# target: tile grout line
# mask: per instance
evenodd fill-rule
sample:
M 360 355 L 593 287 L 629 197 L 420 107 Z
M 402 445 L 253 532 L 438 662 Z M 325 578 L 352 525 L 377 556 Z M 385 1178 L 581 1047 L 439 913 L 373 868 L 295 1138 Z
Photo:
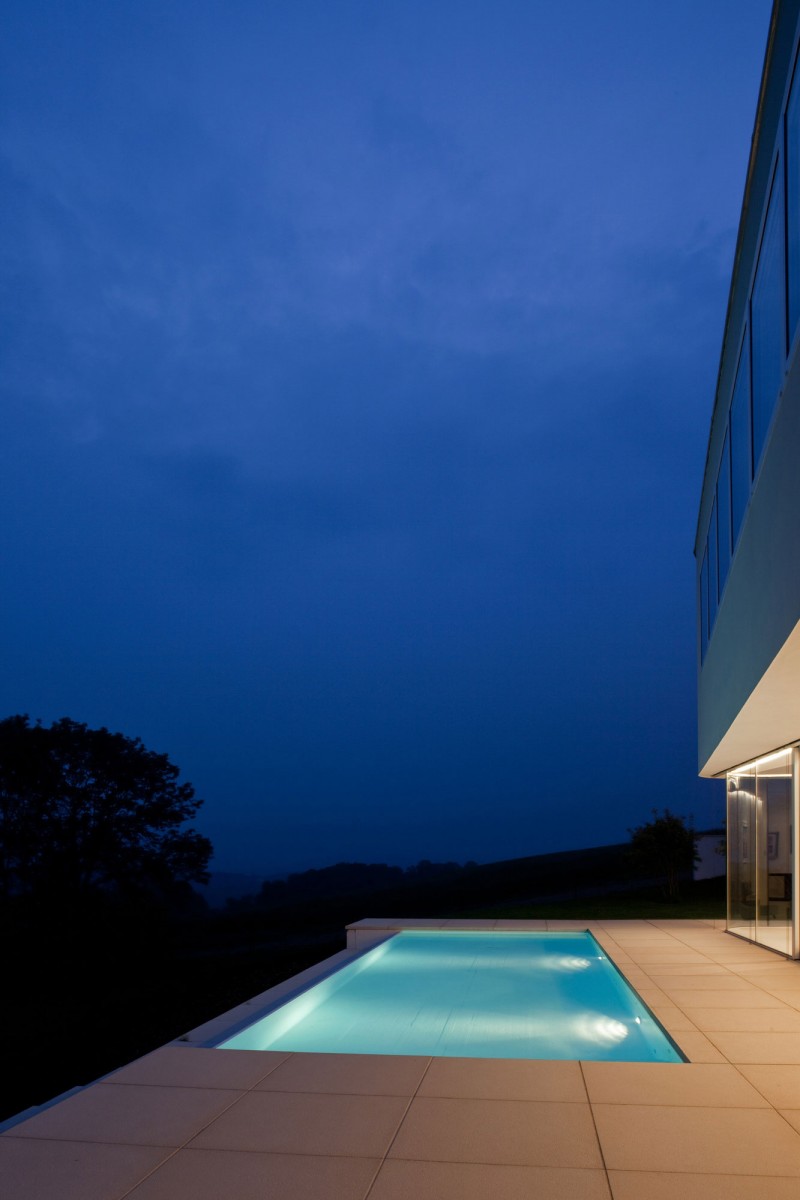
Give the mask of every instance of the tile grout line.
M 713 1039 L 710 1035 L 713 1032 L 726 1032 L 724 1031 L 711 1031 L 701 1030 L 698 1026 L 698 1031 L 725 1060 L 725 1062 L 736 1068 L 738 1064 L 732 1061 L 727 1054 Z M 741 979 L 739 975 L 724 964 L 711 959 L 701 951 L 696 951 L 705 958 L 708 963 L 722 968 L 724 973 L 723 977 Z M 677 1001 L 665 991 L 668 1001 L 678 1009 L 686 1019 L 694 1024 L 693 1019 L 686 1010 L 685 1006 Z M 752 987 L 755 987 L 757 991 L 765 995 L 773 995 L 764 988 L 752 984 L 749 977 L 742 980 Z M 716 990 L 713 988 L 705 989 L 704 988 L 693 989 L 700 997 L 705 990 Z M 702 1004 L 687 1006 L 690 1007 L 702 1007 Z M 710 975 L 706 978 L 714 978 L 714 975 Z M 744 992 L 748 989 L 740 989 Z
M 718 962 L 711 958 L 701 950 L 699 950 L 684 941 L 671 931 L 660 931 L 663 932 L 668 932 L 674 939 L 678 943 L 685 946 L 701 956 L 709 964 L 717 967 L 721 967 L 724 973 L 723 977 L 741 979 L 742 977 L 730 969 L 726 964 Z M 700 1030 L 698 1027 L 698 1031 L 717 1053 L 721 1054 L 726 1062 L 735 1067 L 738 1066 L 728 1056 L 725 1052 L 711 1037 L 708 1031 Z M 682 1014 L 684 1018 L 694 1024 L 693 1018 L 687 1013 L 684 1005 L 680 1004 L 671 996 L 665 992 L 668 1002 L 675 1006 Z M 764 988 L 752 983 L 750 978 L 746 977 L 743 981 L 764 995 L 773 995 Z M 632 954 L 633 962 L 649 975 L 645 965 L 638 963 Z M 700 994 L 705 990 L 715 990 L 712 988 L 708 989 L 695 989 Z M 696 1005 L 688 1007 L 703 1007 L 700 1005 Z M 678 1043 L 679 1045 L 681 1039 L 677 1038 Z M 713 979 L 713 975 L 708 977 Z M 659 987 L 662 992 L 664 989 Z
M 686 1013 L 671 1001 L 669 996 L 664 991 L 665 1001 L 672 1004 L 695 1028 L 691 1031 L 671 1031 L 666 1020 L 659 1016 L 654 1005 L 643 998 L 640 992 L 641 984 L 634 983 L 628 977 L 626 966 L 633 965 L 636 969 L 643 970 L 640 964 L 629 955 L 631 963 L 618 963 L 613 954 L 603 947 L 612 959 L 616 967 L 634 993 L 654 1017 L 658 1024 L 662 1026 L 671 1040 L 678 1046 L 682 1054 L 686 1053 L 680 1045 L 680 1033 L 693 1032 L 702 1033 L 692 1020 Z M 619 945 L 613 938 L 614 946 Z M 689 1063 L 694 1061 L 688 1058 Z
M 370 1194 L 394 1144 L 410 1108 L 420 1089 L 435 1058 L 431 1055 L 413 1093 L 410 1097 L 393 1135 L 387 1147 L 363 1196 L 363 1200 L 368 1200 Z
M 118 1200 L 124 1200 L 128 1197 L 137 1189 L 176 1156 L 181 1147 L 174 1147 L 171 1152 L 162 1161 L 158 1163 L 137 1180 L 132 1187 L 118 1194 Z
M 172 1148 L 172 1152 L 143 1176 L 130 1188 L 124 1192 L 119 1194 L 118 1200 L 126 1200 L 132 1193 L 170 1161 L 182 1150 L 186 1149 L 191 1141 L 206 1129 L 247 1095 L 254 1091 L 259 1084 L 292 1056 L 290 1052 L 286 1057 L 276 1064 L 249 1087 L 245 1089 L 228 1105 L 207 1122 L 194 1132 L 178 1146 Z M 149 1086 L 132 1084 L 127 1086 Z
M 783 1113 L 764 1093 L 759 1086 L 747 1077 L 741 1069 L 741 1065 L 754 1066 L 764 1065 L 768 1066 L 781 1064 L 731 1064 L 737 1072 L 764 1100 L 774 1112 L 790 1125 L 795 1132 L 800 1132 L 784 1117 Z
M 600 1137 L 592 1101 L 588 1089 L 588 1085 L 585 1074 L 583 1061 L 579 1059 L 578 1064 L 580 1070 L 586 1096 L 586 1101 L 588 1105 L 603 1169 L 606 1179 L 609 1195 L 613 1198 L 613 1191 L 608 1168 Z

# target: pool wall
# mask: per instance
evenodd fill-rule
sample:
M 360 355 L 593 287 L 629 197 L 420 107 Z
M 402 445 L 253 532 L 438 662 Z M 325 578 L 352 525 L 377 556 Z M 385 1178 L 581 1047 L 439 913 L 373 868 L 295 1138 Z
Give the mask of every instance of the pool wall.
M 210 1048 L 214 1048 L 264 1017 L 300 998 L 311 989 L 329 979 L 333 979 L 346 969 L 357 964 L 381 941 L 388 941 L 393 933 L 385 933 L 382 937 L 374 939 L 369 946 L 358 948 L 348 948 L 313 965 L 304 971 L 257 995 L 176 1039 L 175 1044 L 187 1044 Z

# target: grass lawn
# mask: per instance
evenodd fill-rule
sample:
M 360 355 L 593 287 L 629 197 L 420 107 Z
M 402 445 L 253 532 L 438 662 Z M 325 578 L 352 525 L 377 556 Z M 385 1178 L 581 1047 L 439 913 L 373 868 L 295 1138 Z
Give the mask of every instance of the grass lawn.
M 634 891 L 612 892 L 605 895 L 556 901 L 537 901 L 466 909 L 451 915 L 468 918 L 545 919 L 705 919 L 724 918 L 726 914 L 725 878 L 688 883 L 681 898 L 676 902 L 667 902 L 658 889 L 651 888 Z

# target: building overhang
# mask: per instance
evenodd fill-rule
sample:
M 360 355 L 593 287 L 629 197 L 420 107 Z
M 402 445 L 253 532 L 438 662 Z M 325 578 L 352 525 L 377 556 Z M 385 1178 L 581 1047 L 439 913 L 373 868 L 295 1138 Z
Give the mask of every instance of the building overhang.
M 800 689 L 797 684 L 800 677 L 800 621 L 798 621 L 723 737 L 700 770 L 702 777 L 714 777 L 733 767 L 800 740 Z

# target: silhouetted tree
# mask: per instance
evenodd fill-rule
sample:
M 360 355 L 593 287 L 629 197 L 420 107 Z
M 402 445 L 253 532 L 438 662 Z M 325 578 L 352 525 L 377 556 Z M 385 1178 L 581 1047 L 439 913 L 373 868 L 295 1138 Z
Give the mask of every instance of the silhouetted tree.
M 696 850 L 696 834 L 685 818 L 674 814 L 666 808 L 660 816 L 657 809 L 653 809 L 653 820 L 629 831 L 631 835 L 630 855 L 641 870 L 660 881 L 665 897 L 672 902 L 679 898 L 681 881 L 691 877 L 693 867 L 698 858 Z
M 140 740 L 62 718 L 47 728 L 19 714 L 0 721 L 0 897 L 72 901 L 93 895 L 170 894 L 192 882 L 207 882 L 211 844 L 207 838 L 185 826 L 201 807 L 190 784 L 177 782 L 179 771 L 165 755 L 149 751 Z

